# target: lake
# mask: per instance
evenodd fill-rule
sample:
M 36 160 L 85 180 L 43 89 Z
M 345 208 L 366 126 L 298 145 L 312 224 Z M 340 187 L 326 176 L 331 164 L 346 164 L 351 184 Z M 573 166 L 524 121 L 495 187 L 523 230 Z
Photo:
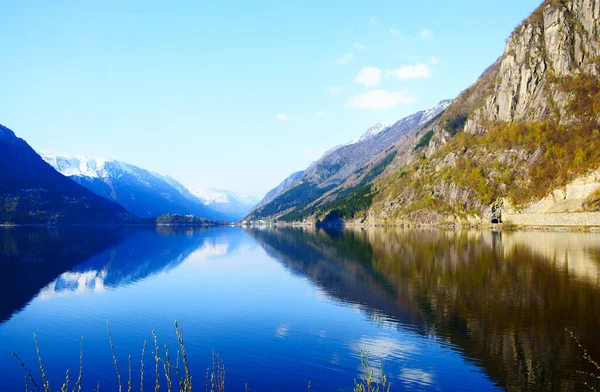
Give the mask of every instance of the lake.
M 37 334 L 46 374 L 53 388 L 58 390 L 69 368 L 72 386 L 78 372 L 81 335 L 85 336 L 83 346 L 83 390 L 92 390 L 99 380 L 102 391 L 118 390 L 106 323 L 109 319 L 120 374 L 126 384 L 130 354 L 134 390 L 139 390 L 142 345 L 147 341 L 145 356 L 145 390 L 154 390 L 154 344 L 151 331 L 156 331 L 161 357 L 167 344 L 174 359 L 178 349 L 173 322 L 180 320 L 195 390 L 204 390 L 206 370 L 211 364 L 213 350 L 225 360 L 226 391 L 243 391 L 246 383 L 251 391 L 306 391 L 309 380 L 313 391 L 352 391 L 354 379 L 361 375 L 360 350 L 368 350 L 372 368 L 378 369 L 380 361 L 394 391 L 513 390 L 579 390 L 588 378 L 579 372 L 593 371 L 567 329 L 577 336 L 593 357 L 600 359 L 600 233 L 456 231 L 385 229 L 322 230 L 302 228 L 247 228 L 231 227 L 210 229 L 76 228 L 68 229 L 0 228 L 0 383 L 2 391 L 25 391 L 24 371 L 11 353 L 15 351 L 41 383 L 33 334 Z

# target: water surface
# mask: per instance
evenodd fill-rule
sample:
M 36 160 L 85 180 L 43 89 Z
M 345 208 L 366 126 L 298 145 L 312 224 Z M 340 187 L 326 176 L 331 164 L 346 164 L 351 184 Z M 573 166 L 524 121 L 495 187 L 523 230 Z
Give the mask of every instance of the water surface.
M 595 357 L 600 358 L 600 233 L 410 231 L 381 229 L 330 231 L 307 229 L 260 229 L 224 228 L 204 230 L 96 229 L 59 230 L 13 228 L 0 230 L 0 361 L 2 390 L 24 390 L 24 373 L 10 352 L 15 351 L 33 371 L 38 367 L 32 333 L 37 332 L 47 374 L 54 388 L 59 388 L 67 368 L 73 380 L 78 368 L 80 339 L 84 335 L 84 387 L 91 390 L 99 380 L 103 390 L 116 390 L 116 378 L 104 320 L 110 320 L 116 352 L 125 379 L 128 355 L 132 355 L 134 390 L 139 389 L 139 367 L 143 342 L 147 340 L 146 369 L 154 367 L 151 330 L 157 333 L 160 346 L 168 344 L 174 357 L 177 347 L 172 321 L 181 319 L 195 388 L 202 391 L 213 348 L 225 359 L 227 391 L 243 390 L 246 382 L 252 391 L 305 391 L 310 379 L 313 391 L 350 391 L 360 372 L 360 350 L 368 350 L 373 366 L 381 362 L 394 390 L 579 390 L 587 378 L 578 371 L 592 371 L 565 329 L 572 330 Z M 146 373 L 146 391 L 153 388 L 153 372 Z

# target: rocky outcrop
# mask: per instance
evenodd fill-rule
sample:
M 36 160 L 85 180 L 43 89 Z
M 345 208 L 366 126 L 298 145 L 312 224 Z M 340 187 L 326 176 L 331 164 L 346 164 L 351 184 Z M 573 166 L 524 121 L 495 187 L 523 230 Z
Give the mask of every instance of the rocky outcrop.
M 504 200 L 504 213 L 513 216 L 519 214 L 546 214 L 576 212 L 581 212 L 585 211 L 584 204 L 596 191 L 600 190 L 600 170 L 598 170 L 574 180 L 563 187 L 554 190 L 540 200 L 532 202 L 520 208 L 513 206 L 508 199 Z
M 600 2 L 596 0 L 577 0 L 559 1 L 546 1 L 527 19 L 516 29 L 507 42 L 503 56 L 489 88 L 493 93 L 488 95 L 483 102 L 468 118 L 464 129 L 472 133 L 484 132 L 487 125 L 497 122 L 538 121 L 555 116 L 562 121 L 568 121 L 566 106 L 568 102 L 568 92 L 558 87 L 563 78 L 582 72 L 598 75 L 597 64 L 600 55 L 599 38 Z

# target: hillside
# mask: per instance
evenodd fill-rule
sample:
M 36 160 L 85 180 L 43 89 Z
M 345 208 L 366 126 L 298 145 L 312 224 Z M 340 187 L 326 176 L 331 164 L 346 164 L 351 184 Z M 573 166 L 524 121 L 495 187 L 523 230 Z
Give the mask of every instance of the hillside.
M 441 101 L 436 107 L 416 113 L 392 124 L 379 124 L 370 128 L 360 137 L 344 145 L 331 150 L 308 168 L 299 179 L 294 182 L 270 202 L 254 210 L 245 220 L 268 219 L 301 220 L 311 215 L 332 200 L 349 193 L 355 186 L 357 182 L 363 184 L 369 183 L 380 176 L 390 162 L 390 158 L 384 165 L 372 165 L 372 160 L 382 154 L 388 154 L 395 144 L 411 138 L 419 129 L 428 124 L 443 112 L 448 105 L 450 101 Z
M 119 204 L 129 211 L 143 218 L 155 217 L 165 214 L 193 215 L 197 217 L 215 220 L 233 220 L 225 214 L 216 211 L 206 206 L 184 186 L 172 178 L 157 174 L 131 164 L 110 159 L 62 155 L 50 152 L 41 152 L 42 158 L 59 172 L 98 195 L 115 202 Z
M 56 171 L 39 156 L 24 140 L 19 138 L 9 129 L 0 125 L 0 223 L 29 224 L 66 223 L 70 224 L 105 223 L 123 223 L 137 221 L 136 217 L 117 204 L 94 194 Z
M 523 223 L 536 222 L 551 225 L 566 217 L 558 213 L 592 212 L 600 210 L 600 43 L 600 3 L 592 0 L 547 0 L 510 35 L 501 57 L 485 71 L 475 84 L 467 89 L 449 105 L 442 115 L 420 130 L 414 138 L 389 146 L 389 150 L 373 159 L 370 167 L 385 166 L 385 173 L 371 181 L 362 181 L 324 206 L 298 214 L 277 216 L 280 220 L 313 222 L 338 219 L 369 224 L 429 224 L 486 223 L 513 220 Z M 600 214 L 588 214 L 571 221 L 578 225 L 600 225 Z
M 263 199 L 254 206 L 251 211 L 252 212 L 268 204 L 272 201 L 282 193 L 304 175 L 305 171 L 303 169 L 302 171 L 294 172 L 283 181 L 277 186 L 269 191 L 263 198 Z

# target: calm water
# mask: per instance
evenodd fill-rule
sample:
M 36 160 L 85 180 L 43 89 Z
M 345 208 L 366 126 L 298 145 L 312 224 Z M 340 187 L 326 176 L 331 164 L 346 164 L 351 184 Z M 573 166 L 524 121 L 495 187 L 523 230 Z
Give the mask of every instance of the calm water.
M 13 350 L 38 375 L 32 332 L 37 333 L 49 380 L 58 389 L 66 369 L 71 369 L 73 381 L 78 370 L 80 337 L 84 335 L 84 387 L 90 390 L 99 380 L 104 391 L 115 390 L 116 382 L 105 322 L 109 319 L 122 374 L 126 377 L 127 355 L 132 356 L 134 389 L 139 389 L 139 367 L 143 342 L 152 339 L 151 330 L 156 330 L 160 345 L 167 344 L 173 357 L 177 348 L 172 321 L 181 319 L 196 389 L 204 390 L 205 369 L 210 365 L 212 348 L 225 359 L 227 391 L 241 391 L 247 382 L 252 391 L 305 391 L 310 379 L 313 391 L 349 391 L 360 371 L 359 350 L 368 348 L 373 362 L 381 361 L 394 390 L 578 390 L 586 378 L 577 371 L 592 371 L 564 329 L 570 328 L 595 357 L 600 359 L 600 233 L 516 233 L 379 230 L 332 231 L 297 229 L 258 229 L 224 228 L 205 230 L 94 230 L 0 229 L 0 390 L 24 391 L 24 372 L 11 354 Z M 154 367 L 151 345 L 145 355 L 147 370 Z M 152 370 L 145 390 L 152 390 Z

